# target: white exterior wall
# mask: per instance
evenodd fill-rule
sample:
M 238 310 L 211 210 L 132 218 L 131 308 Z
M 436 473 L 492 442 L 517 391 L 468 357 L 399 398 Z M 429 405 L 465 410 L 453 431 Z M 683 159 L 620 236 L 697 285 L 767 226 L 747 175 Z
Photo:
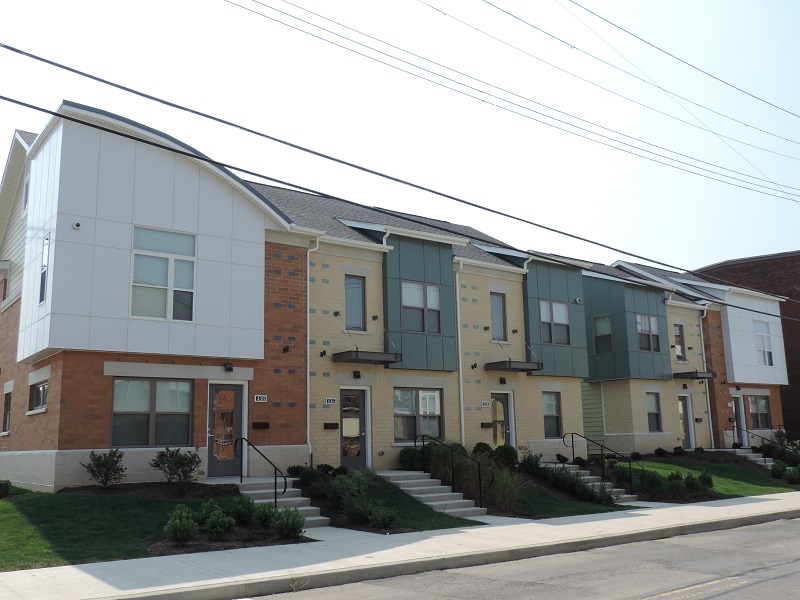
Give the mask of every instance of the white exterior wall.
M 726 294 L 725 301 L 738 306 L 768 312 L 775 316 L 759 314 L 725 306 L 721 307 L 721 316 L 726 357 L 727 376 L 729 381 L 766 384 L 788 384 L 788 379 L 781 321 L 778 316 L 780 308 L 777 301 L 745 294 L 731 292 Z M 769 323 L 770 339 L 774 366 L 757 365 L 756 341 L 753 324 L 754 321 L 763 321 Z
M 264 337 L 264 271 L 265 213 L 237 188 L 210 169 L 174 153 L 66 121 L 51 132 L 34 157 L 26 250 L 26 267 L 18 359 L 35 359 L 55 349 L 70 349 L 263 359 Z M 195 322 L 186 322 L 130 317 L 133 226 L 143 226 L 196 235 L 196 271 L 194 295 Z M 50 279 L 47 303 L 38 307 L 41 240 L 47 232 L 51 233 Z

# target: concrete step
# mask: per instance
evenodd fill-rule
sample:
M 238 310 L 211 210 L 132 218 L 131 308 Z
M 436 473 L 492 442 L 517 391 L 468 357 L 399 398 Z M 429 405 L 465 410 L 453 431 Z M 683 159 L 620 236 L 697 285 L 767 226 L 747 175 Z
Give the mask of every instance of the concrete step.
M 243 492 L 257 490 L 273 490 L 275 487 L 275 481 L 271 478 L 245 478 L 243 483 L 236 482 L 237 487 Z M 298 480 L 295 478 L 291 478 L 287 477 L 287 491 L 293 488 L 293 484 Z M 283 490 L 283 478 L 278 478 L 277 487 L 279 492 Z
M 428 487 L 433 485 L 436 486 L 441 486 L 441 481 L 437 479 L 428 479 L 404 480 L 397 481 L 392 483 L 401 489 L 405 490 L 415 488 Z
M 445 492 L 440 493 L 426 494 L 409 494 L 421 502 L 428 504 L 436 502 L 463 500 L 463 493 Z
M 242 494 L 248 496 L 254 500 L 258 500 L 263 499 L 270 500 L 274 499 L 275 495 L 274 490 L 256 489 L 249 490 L 241 490 Z M 302 496 L 302 490 L 298 488 L 288 488 L 285 493 L 282 493 L 282 488 L 278 490 L 277 499 L 297 498 Z
M 440 512 L 449 512 L 450 510 L 462 508 L 470 508 L 475 506 L 475 504 L 472 500 L 458 499 L 452 499 L 454 500 L 424 502 L 426 505 Z
M 416 497 L 417 496 L 429 494 L 435 494 L 448 493 L 452 491 L 452 487 L 440 485 L 439 486 L 419 487 L 406 488 L 402 490 L 408 494 Z
M 449 515 L 454 516 L 465 518 L 476 516 L 486 515 L 488 511 L 486 508 L 474 507 L 470 507 L 466 508 L 459 508 L 449 509 L 441 511 Z
M 394 483 L 397 481 L 408 480 L 416 480 L 427 477 L 430 478 L 430 475 L 420 471 L 401 471 L 388 470 L 384 471 L 380 471 L 376 472 L 377 475 L 389 482 Z
M 616 502 L 619 504 L 629 502 L 635 502 L 639 499 L 637 495 L 625 494 L 622 495 L 621 495 L 616 498 Z
M 441 480 L 431 479 L 429 474 L 419 472 L 397 471 L 381 471 L 376 473 L 385 480 L 401 489 L 405 493 L 417 499 L 433 509 L 450 515 L 464 517 L 475 516 L 487 514 L 487 509 L 475 507 L 474 501 L 463 498 L 463 494 L 453 492 L 451 487 L 441 485 Z
M 330 520 L 328 517 L 320 516 L 305 516 L 305 528 L 307 529 L 312 528 L 330 526 Z

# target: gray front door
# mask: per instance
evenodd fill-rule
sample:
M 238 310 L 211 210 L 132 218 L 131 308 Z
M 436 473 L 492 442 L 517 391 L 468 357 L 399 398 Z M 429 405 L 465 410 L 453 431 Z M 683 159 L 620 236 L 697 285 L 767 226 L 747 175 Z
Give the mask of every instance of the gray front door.
M 351 469 L 358 469 L 367 467 L 366 430 L 366 390 L 342 389 L 340 393 L 341 427 L 341 465 Z
M 235 456 L 234 447 L 235 440 L 241 437 L 242 413 L 242 385 L 211 384 L 209 388 L 208 433 L 208 477 L 240 475 L 241 456 Z

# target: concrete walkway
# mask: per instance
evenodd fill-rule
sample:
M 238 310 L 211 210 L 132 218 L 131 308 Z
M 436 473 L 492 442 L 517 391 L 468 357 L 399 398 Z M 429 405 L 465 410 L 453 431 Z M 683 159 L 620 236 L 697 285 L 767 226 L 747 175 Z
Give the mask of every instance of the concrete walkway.
M 682 505 L 643 503 L 621 512 L 534 521 L 490 516 L 480 518 L 484 526 L 392 535 L 379 535 L 329 527 L 308 530 L 307 535 L 319 541 L 311 543 L 160 557 L 0 573 L 0 597 L 4 600 L 78 600 L 101 599 L 226 600 L 291 591 L 293 586 L 320 587 L 433 570 L 476 565 L 581 550 L 800 517 L 800 492 Z

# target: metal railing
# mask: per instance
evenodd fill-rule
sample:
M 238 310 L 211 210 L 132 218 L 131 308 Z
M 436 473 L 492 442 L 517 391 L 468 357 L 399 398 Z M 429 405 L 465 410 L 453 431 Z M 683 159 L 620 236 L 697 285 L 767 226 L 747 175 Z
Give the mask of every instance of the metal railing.
M 742 432 L 748 434 L 746 435 L 756 437 L 762 440 L 762 445 L 767 444 L 781 448 L 794 454 L 796 458 L 800 461 L 800 452 L 798 448 L 776 442 L 761 435 L 750 431 L 737 425 L 730 425 L 724 429 L 723 434 L 727 437 L 731 437 L 737 439 L 737 432 Z M 765 465 L 768 457 L 762 452 Z M 727 436 L 728 432 L 732 432 L 730 436 Z M 733 448 L 735 455 L 737 448 Z M 743 439 L 739 435 L 738 439 Z M 751 439 L 748 436 L 748 441 Z
M 274 503 L 276 507 L 277 505 L 278 488 L 277 485 L 279 474 L 283 479 L 283 489 L 280 493 L 281 495 L 285 493 L 287 489 L 288 483 L 286 475 L 279 468 L 245 437 L 238 437 L 234 443 L 234 455 L 239 457 L 243 456 L 239 452 L 239 444 L 242 443 L 242 454 L 244 450 L 244 443 L 254 450 L 272 466 L 274 471 L 273 475 L 274 479 Z M 243 483 L 243 465 L 244 461 L 240 460 L 239 464 L 240 468 L 240 483 Z
M 633 464 L 635 464 L 644 472 L 644 468 L 638 462 L 602 444 L 575 432 L 569 432 L 562 435 L 562 441 L 566 447 L 572 447 L 573 464 L 576 458 L 575 453 L 574 437 L 576 436 L 583 439 L 592 444 L 600 448 L 600 454 L 601 478 L 605 483 L 606 479 L 606 453 L 609 453 L 619 460 L 627 461 L 629 481 L 629 489 L 632 494 L 634 490 L 632 471 Z M 570 444 L 567 444 L 566 439 L 570 435 Z
M 423 446 L 428 441 L 436 443 L 450 451 L 450 456 L 451 476 L 453 491 L 458 491 L 456 486 L 455 467 L 455 454 L 458 454 L 476 463 L 478 471 L 478 506 L 483 509 L 482 496 L 483 487 L 482 482 L 482 467 L 488 470 L 492 477 L 486 488 L 491 487 L 494 482 L 494 472 L 486 465 L 465 453 L 426 434 L 420 434 L 415 437 L 414 443 L 414 447 L 417 448 L 417 442 L 421 437 Z M 466 488 L 462 487 L 461 491 L 464 492 Z

